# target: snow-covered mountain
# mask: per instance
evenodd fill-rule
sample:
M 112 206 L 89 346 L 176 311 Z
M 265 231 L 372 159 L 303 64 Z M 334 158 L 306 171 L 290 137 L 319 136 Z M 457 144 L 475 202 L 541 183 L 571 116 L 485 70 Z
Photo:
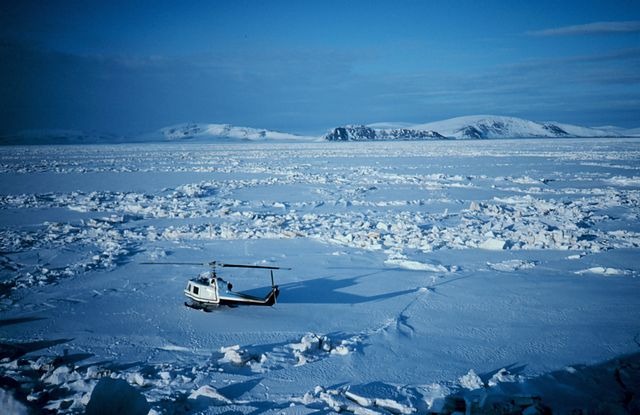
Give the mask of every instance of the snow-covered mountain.
M 123 136 L 76 130 L 57 130 L 53 129 L 27 130 L 4 136 L 0 136 L 0 144 L 4 145 L 65 144 L 98 144 L 121 143 L 138 143 L 187 140 L 201 142 L 215 142 L 288 140 L 289 141 L 306 141 L 318 138 L 261 129 L 235 126 L 227 124 L 185 123 L 169 126 L 153 132 Z
M 372 126 L 356 125 L 345 126 L 334 128 L 325 135 L 324 139 L 330 141 L 368 141 L 415 140 L 424 140 L 445 139 L 445 137 L 434 131 L 413 129 L 411 128 L 373 128 Z
M 441 121 L 415 125 L 410 128 L 421 130 L 437 131 L 444 136 L 459 139 L 515 138 L 542 137 L 554 138 L 559 137 L 611 137 L 625 135 L 620 132 L 615 132 L 609 129 L 600 129 L 584 127 L 554 122 L 538 122 L 512 117 L 488 115 L 471 116 L 459 117 Z
M 365 125 L 347 125 L 334 128 L 322 136 L 315 137 L 255 128 L 235 126 L 228 124 L 186 123 L 170 126 L 148 133 L 123 136 L 75 130 L 61 130 L 47 129 L 22 131 L 0 137 L 0 145 L 49 144 L 101 144 L 176 141 L 190 141 L 202 143 L 233 142 L 287 141 L 291 142 L 328 141 L 396 141 L 452 139 L 481 139 L 546 137 L 550 138 L 573 137 L 640 137 L 640 129 L 626 129 L 613 126 L 604 126 L 591 128 L 555 122 L 538 122 L 512 117 L 488 115 L 474 115 L 421 124 L 414 124 L 402 122 L 384 122 Z
M 603 126 L 599 127 L 593 127 L 599 130 L 603 130 L 614 134 L 618 136 L 629 137 L 640 137 L 640 128 L 625 129 L 620 127 L 614 126 Z
M 257 141 L 268 140 L 295 140 L 309 138 L 293 134 L 254 128 L 234 126 L 229 124 L 186 123 L 163 128 L 160 130 L 164 138 L 171 140 L 175 140 L 199 138 L 218 138 Z
M 422 124 L 412 124 L 400 122 L 383 122 L 366 125 L 350 125 L 334 128 L 324 135 L 324 139 L 330 141 L 364 141 L 387 140 L 426 140 L 451 138 L 456 139 L 534 138 L 589 137 L 611 137 L 634 136 L 638 135 L 636 130 L 628 130 L 610 126 L 598 128 L 585 127 L 555 122 L 537 122 L 514 117 L 487 115 L 476 115 L 460 117 L 434 122 Z
M 640 137 L 640 128 L 636 128 L 634 129 L 628 129 L 624 131 L 624 135 L 630 137 Z

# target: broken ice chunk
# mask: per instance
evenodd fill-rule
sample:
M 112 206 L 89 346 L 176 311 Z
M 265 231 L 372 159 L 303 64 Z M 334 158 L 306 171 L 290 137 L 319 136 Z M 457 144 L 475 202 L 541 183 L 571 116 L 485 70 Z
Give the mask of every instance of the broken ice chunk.
M 231 404 L 232 402 L 227 398 L 221 394 L 214 388 L 208 385 L 204 385 L 191 393 L 188 399 L 197 399 L 201 397 L 208 398 L 214 401 L 216 401 L 222 404 Z
M 505 249 L 506 245 L 506 242 L 502 240 L 493 238 L 491 238 L 486 240 L 479 245 L 479 248 L 489 250 L 501 250 Z
M 471 390 L 479 389 L 485 386 L 479 376 L 471 368 L 467 374 L 459 378 L 459 382 L 462 387 Z
M 621 275 L 627 274 L 627 272 L 619 269 L 599 266 L 598 267 L 594 267 L 587 269 L 574 272 L 579 275 L 586 274 L 586 273 L 597 274 L 608 276 Z
M 502 368 L 491 377 L 488 382 L 488 386 L 491 387 L 495 386 L 500 383 L 509 382 L 514 382 L 517 380 L 517 376 L 512 374 L 504 368 Z

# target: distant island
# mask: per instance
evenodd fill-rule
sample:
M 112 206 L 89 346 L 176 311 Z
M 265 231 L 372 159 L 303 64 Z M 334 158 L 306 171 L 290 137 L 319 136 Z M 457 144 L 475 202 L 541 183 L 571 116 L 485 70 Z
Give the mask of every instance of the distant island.
M 613 126 L 587 127 L 555 122 L 539 122 L 513 117 L 489 115 L 474 115 L 421 124 L 399 123 L 376 123 L 365 125 L 344 125 L 333 128 L 323 135 L 317 136 L 307 136 L 264 129 L 238 126 L 228 124 L 186 123 L 166 127 L 154 132 L 130 136 L 122 136 L 72 130 L 29 130 L 0 137 L 0 144 L 8 145 L 23 144 L 81 144 L 194 141 L 201 142 L 253 142 L 272 141 L 289 142 L 330 141 L 390 141 L 463 140 L 517 138 L 626 137 L 640 137 L 640 128 L 628 129 Z

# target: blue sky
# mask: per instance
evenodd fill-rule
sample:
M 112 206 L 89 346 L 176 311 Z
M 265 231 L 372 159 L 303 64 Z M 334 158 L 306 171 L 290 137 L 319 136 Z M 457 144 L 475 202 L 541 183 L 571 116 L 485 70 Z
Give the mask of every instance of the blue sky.
M 39 128 L 80 129 L 124 134 L 151 131 L 167 125 L 188 121 L 226 123 L 304 133 L 319 133 L 340 124 L 388 121 L 425 122 L 463 115 L 480 114 L 510 115 L 541 121 L 558 121 L 592 126 L 609 124 L 640 128 L 640 1 L 364 1 L 223 1 L 189 2 L 93 2 L 79 1 L 1 2 L 0 17 L 0 133 Z

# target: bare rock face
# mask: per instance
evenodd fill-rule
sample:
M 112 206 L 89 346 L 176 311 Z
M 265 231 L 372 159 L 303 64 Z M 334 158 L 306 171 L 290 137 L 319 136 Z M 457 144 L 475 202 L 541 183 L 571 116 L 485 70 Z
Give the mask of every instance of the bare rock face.
M 411 129 L 407 128 L 387 129 L 376 129 L 362 125 L 357 125 L 353 126 L 336 127 L 324 136 L 325 140 L 330 141 L 391 141 L 396 140 L 400 141 L 423 140 L 445 139 L 445 137 L 434 131 Z

